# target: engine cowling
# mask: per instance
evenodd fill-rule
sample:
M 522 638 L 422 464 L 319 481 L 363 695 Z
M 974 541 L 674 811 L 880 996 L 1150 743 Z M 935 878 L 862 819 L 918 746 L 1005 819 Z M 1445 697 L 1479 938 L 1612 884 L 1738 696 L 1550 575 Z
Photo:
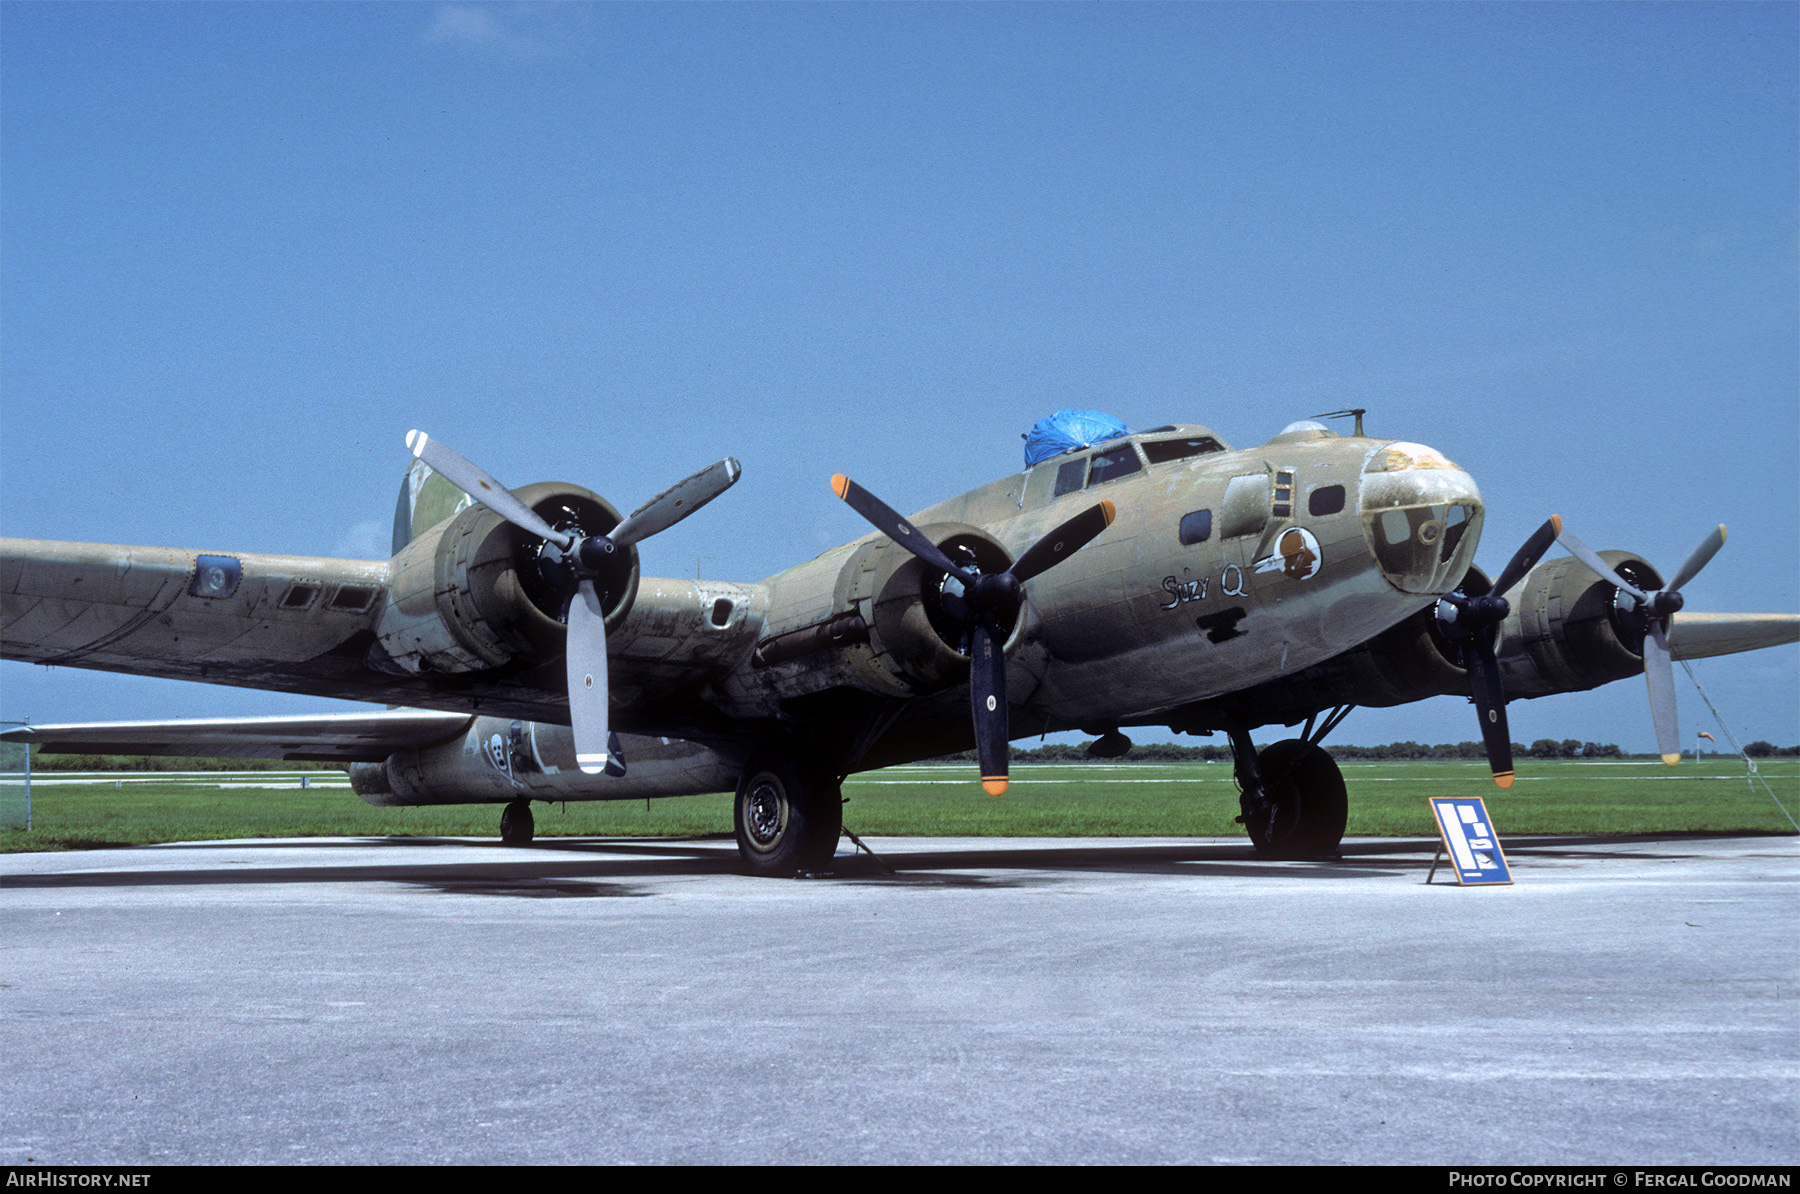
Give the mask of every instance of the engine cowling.
M 565 629 L 561 621 L 567 594 L 540 575 L 537 564 L 544 543 L 476 504 L 416 535 L 392 558 L 388 602 L 376 630 L 381 648 L 405 672 L 471 672 L 501 666 L 517 659 L 553 656 L 564 650 Z M 579 486 L 540 482 L 512 492 L 553 526 L 592 535 L 607 533 L 621 521 L 621 514 L 607 501 Z M 625 619 L 635 598 L 640 574 L 635 547 L 620 550 L 597 584 L 609 633 Z
M 944 608 L 946 576 L 883 536 L 859 544 L 835 561 L 823 556 L 817 565 L 836 569 L 816 576 L 796 575 L 788 582 L 797 587 L 831 584 L 830 613 L 772 635 L 757 649 L 756 666 L 765 672 L 765 681 L 785 699 L 843 685 L 888 696 L 911 696 L 963 683 L 968 677 L 968 659 L 961 651 L 961 628 Z M 1008 552 L 993 536 L 973 525 L 945 521 L 916 528 L 956 561 L 983 573 L 1003 571 L 1013 563 Z M 1017 642 L 1022 617 L 1003 628 L 1007 651 Z
M 1616 588 L 1572 557 L 1539 564 L 1511 595 L 1512 611 L 1502 625 L 1497 653 L 1507 698 L 1515 699 L 1586 690 L 1643 672 L 1643 630 L 1616 604 Z M 1624 578 L 1645 591 L 1660 589 L 1664 581 L 1653 567 L 1639 557 L 1617 550 L 1597 553 Z

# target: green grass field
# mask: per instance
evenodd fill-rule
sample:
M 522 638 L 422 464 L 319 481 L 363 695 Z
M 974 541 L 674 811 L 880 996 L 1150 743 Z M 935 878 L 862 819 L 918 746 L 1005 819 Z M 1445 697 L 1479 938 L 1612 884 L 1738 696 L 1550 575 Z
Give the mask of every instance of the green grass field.
M 1482 795 L 1504 834 L 1633 834 L 1659 832 L 1793 833 L 1793 829 L 1762 788 L 1749 788 L 1741 762 L 1711 759 L 1670 769 L 1653 762 L 1525 762 L 1511 791 L 1496 790 L 1481 762 L 1345 762 L 1351 835 L 1434 836 L 1426 801 L 1430 795 Z M 329 836 L 498 836 L 499 805 L 388 809 L 367 806 L 352 794 L 342 773 L 311 773 L 312 788 L 301 789 L 299 775 L 263 772 L 84 776 L 51 772 L 33 778 L 31 830 L 0 830 L 0 850 L 9 852 L 225 838 Z M 999 799 L 983 794 L 969 765 L 916 765 L 853 777 L 845 784 L 845 825 L 860 835 L 1081 836 L 1239 835 L 1235 784 L 1225 763 L 1018 765 L 1011 790 Z M 690 836 L 732 833 L 731 797 L 718 795 L 641 802 L 593 802 L 535 806 L 539 836 Z M 1800 759 L 1763 760 L 1758 768 L 1787 809 L 1800 818 Z

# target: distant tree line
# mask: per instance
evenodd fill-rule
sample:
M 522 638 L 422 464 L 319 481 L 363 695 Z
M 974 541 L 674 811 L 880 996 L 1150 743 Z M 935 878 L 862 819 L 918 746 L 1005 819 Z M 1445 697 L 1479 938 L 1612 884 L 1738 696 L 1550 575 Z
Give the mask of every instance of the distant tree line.
M 1126 755 L 1114 760 L 1095 759 L 1086 753 L 1089 742 L 1076 745 L 1050 744 L 1012 751 L 1011 759 L 1021 762 L 1068 763 L 1103 762 L 1230 761 L 1230 748 L 1219 745 L 1185 746 L 1172 743 L 1135 743 Z M 1482 743 L 1475 741 L 1429 745 L 1410 740 L 1372 746 L 1334 744 L 1324 747 L 1338 761 L 1483 760 L 1486 756 Z M 1655 753 L 1629 754 L 1615 744 L 1570 739 L 1558 740 L 1543 738 L 1529 744 L 1511 743 L 1514 758 L 1555 759 L 1621 759 L 1658 757 Z M 1753 757 L 1800 757 L 1800 745 L 1781 748 L 1760 740 L 1748 745 L 1744 752 Z M 975 752 L 967 751 L 933 760 L 943 762 L 975 762 Z
M 42 753 L 34 743 L 31 747 L 31 771 L 36 772 L 152 772 L 249 771 L 342 771 L 344 765 L 325 762 L 237 758 L 183 757 L 136 755 L 63 754 Z
M 173 757 L 134 755 L 46 754 L 31 746 L 31 769 L 35 772 L 332 771 L 344 771 L 344 765 L 326 762 L 231 758 Z M 1231 761 L 1231 751 L 1224 745 L 1189 746 L 1172 743 L 1136 743 L 1125 756 L 1114 760 L 1095 759 L 1086 753 L 1089 742 L 1078 744 L 1052 744 L 1013 750 L 1010 758 L 1018 762 L 1039 763 Z M 1474 741 L 1431 745 L 1408 740 L 1375 746 L 1333 744 L 1325 748 L 1334 759 L 1342 761 L 1481 760 L 1486 757 L 1482 744 Z M 1544 738 L 1530 744 L 1512 743 L 1514 758 L 1557 759 L 1617 759 L 1658 757 L 1653 753 L 1630 755 L 1616 745 Z M 1800 745 L 1781 747 L 1760 739 L 1745 746 L 1745 753 L 1753 758 L 1800 757 Z M 975 762 L 973 750 L 928 760 L 938 762 Z M 15 769 L 19 763 L 6 752 L 0 752 L 0 769 Z

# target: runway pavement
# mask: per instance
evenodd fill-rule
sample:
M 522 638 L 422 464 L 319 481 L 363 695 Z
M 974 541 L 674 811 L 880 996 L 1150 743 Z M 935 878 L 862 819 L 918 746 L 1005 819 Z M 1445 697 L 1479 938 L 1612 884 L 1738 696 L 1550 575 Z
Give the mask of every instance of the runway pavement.
M 731 841 L 557 840 L 511 849 L 490 840 L 348 839 L 207 843 L 0 858 L 0 1163 L 423 1162 L 1045 1162 L 1791 1164 L 1800 1159 L 1800 963 L 1795 944 L 1796 838 L 1521 839 L 1506 843 L 1518 883 L 1498 890 L 1423 883 L 1435 842 L 1351 841 L 1335 863 L 1263 863 L 1239 840 L 871 839 L 896 874 L 841 856 L 833 878 L 761 880 L 739 875 Z

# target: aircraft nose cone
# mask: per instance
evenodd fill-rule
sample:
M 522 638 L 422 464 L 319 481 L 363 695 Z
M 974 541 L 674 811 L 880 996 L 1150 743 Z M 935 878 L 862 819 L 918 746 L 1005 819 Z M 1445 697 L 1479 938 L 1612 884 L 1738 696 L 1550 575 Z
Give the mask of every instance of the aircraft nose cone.
M 1388 583 L 1404 592 L 1439 596 L 1456 588 L 1468 570 L 1477 544 L 1484 510 L 1479 491 L 1472 477 L 1435 450 L 1418 443 L 1389 443 L 1371 453 L 1360 479 L 1359 504 L 1365 538 Z

